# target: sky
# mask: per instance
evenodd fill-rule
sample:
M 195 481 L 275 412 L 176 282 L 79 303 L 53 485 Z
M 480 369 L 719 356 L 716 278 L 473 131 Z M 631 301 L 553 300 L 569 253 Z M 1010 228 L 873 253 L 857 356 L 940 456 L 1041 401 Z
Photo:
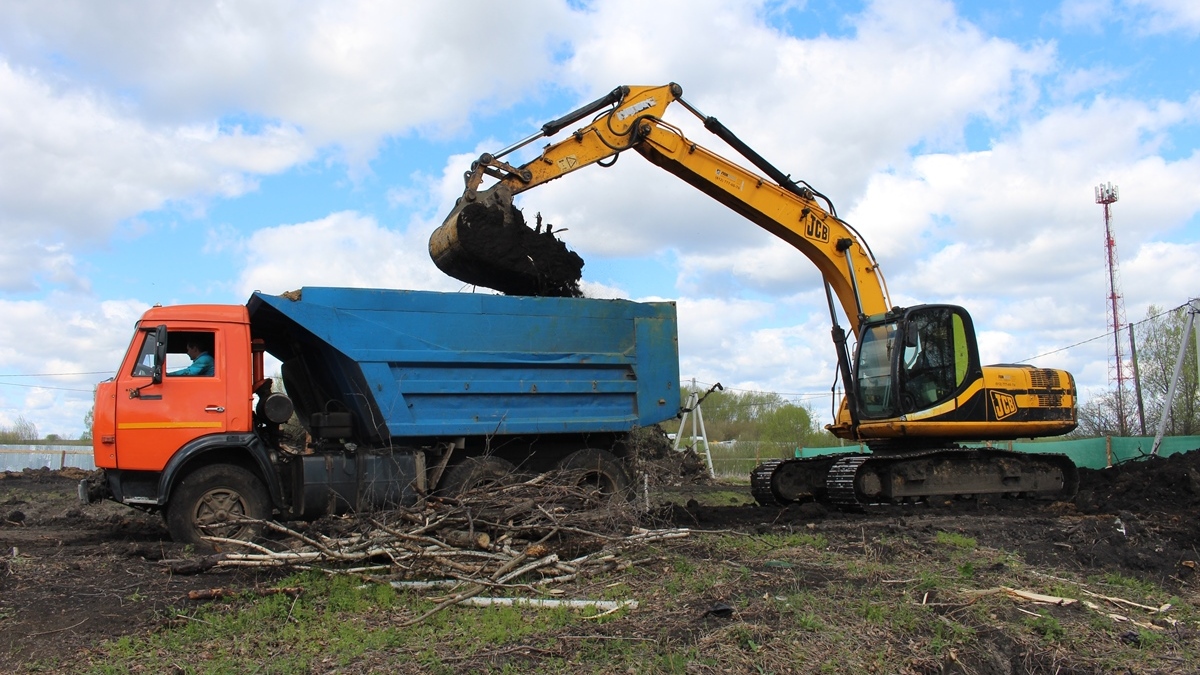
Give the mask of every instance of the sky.
M 974 318 L 984 363 L 1024 362 L 1072 371 L 1085 401 L 1109 388 L 1108 295 L 1103 210 L 1095 201 L 1096 185 L 1114 183 L 1121 197 L 1111 208 L 1125 318 L 1144 319 L 1150 306 L 1173 308 L 1200 294 L 1200 7 L 1190 0 L 835 1 L 831 0 L 548 0 L 405 3 L 337 0 L 174 3 L 0 0 L 0 426 L 30 420 L 42 434 L 79 437 L 95 383 L 113 375 L 140 314 L 154 304 L 244 303 L 254 289 L 270 293 L 321 285 L 473 292 L 432 266 L 426 243 L 462 191 L 462 173 L 481 152 L 495 152 L 620 85 L 681 84 L 687 102 L 721 121 L 780 169 L 825 193 L 874 250 L 896 304 L 948 302 L 965 306 Z M 594 166 L 519 196 L 517 206 L 543 215 L 583 259 L 587 295 L 678 302 L 682 378 L 736 389 L 776 392 L 829 420 L 835 363 L 821 278 L 804 255 L 630 152 L 609 169 Z M 735 157 L 678 105 L 664 116 L 702 146 Z

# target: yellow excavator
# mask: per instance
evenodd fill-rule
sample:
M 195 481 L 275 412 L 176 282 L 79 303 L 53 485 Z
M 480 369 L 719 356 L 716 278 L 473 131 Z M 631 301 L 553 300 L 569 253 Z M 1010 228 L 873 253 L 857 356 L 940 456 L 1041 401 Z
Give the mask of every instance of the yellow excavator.
M 767 461 L 752 472 L 752 490 L 759 503 L 774 504 L 813 500 L 849 506 L 983 495 L 1069 499 L 1078 488 L 1077 467 L 1063 455 L 1024 453 L 960 443 L 1055 436 L 1076 428 L 1076 390 L 1069 372 L 1022 365 L 981 365 L 971 316 L 961 307 L 944 304 L 893 307 L 876 257 L 856 230 L 838 217 L 832 202 L 805 182 L 786 175 L 745 144 L 716 119 L 704 115 L 682 98 L 682 87 L 673 83 L 663 86 L 626 86 L 545 125 L 536 133 L 496 154 L 484 153 L 465 174 L 466 189 L 445 221 L 430 237 L 430 254 L 438 268 L 457 279 L 515 295 L 577 295 L 583 262 L 546 228 L 528 226 L 513 202 L 513 196 L 589 166 L 611 166 L 622 152 L 630 149 L 795 247 L 819 268 L 824 279 L 844 396 L 835 420 L 827 429 L 839 438 L 865 444 L 871 452 Z M 694 143 L 661 118 L 672 103 L 678 103 L 763 174 L 755 173 Z M 591 116 L 591 121 L 518 167 L 504 161 L 505 156 Z M 835 296 L 855 338 L 854 357 L 845 331 L 839 324 Z M 496 180 L 483 190 L 485 176 Z

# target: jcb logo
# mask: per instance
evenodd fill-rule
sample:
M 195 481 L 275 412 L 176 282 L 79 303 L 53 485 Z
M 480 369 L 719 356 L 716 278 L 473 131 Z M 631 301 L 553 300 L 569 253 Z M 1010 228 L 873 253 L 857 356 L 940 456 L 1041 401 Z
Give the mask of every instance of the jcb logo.
M 829 227 L 823 222 L 814 217 L 810 216 L 805 219 L 804 233 L 805 237 L 811 239 L 824 243 L 829 243 Z
M 995 419 L 1000 420 L 1004 419 L 1013 415 L 1019 410 L 1014 396 L 1005 392 L 991 391 L 991 396 Z

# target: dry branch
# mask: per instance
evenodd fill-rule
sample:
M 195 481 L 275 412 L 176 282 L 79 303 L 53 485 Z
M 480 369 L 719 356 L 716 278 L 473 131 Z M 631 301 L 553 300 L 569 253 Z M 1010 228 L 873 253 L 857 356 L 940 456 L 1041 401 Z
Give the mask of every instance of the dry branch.
M 266 524 L 276 535 L 273 541 L 248 544 L 212 538 L 225 552 L 199 559 L 163 561 L 163 565 L 176 574 L 199 573 L 217 567 L 278 566 L 319 570 L 329 574 L 352 574 L 372 583 L 385 583 L 406 590 L 441 588 L 455 589 L 450 596 L 431 599 L 438 604 L 431 610 L 402 624 L 412 626 L 446 607 L 464 603 L 489 589 L 542 588 L 624 570 L 662 558 L 655 556 L 635 558 L 635 553 L 652 544 L 690 536 L 689 529 L 649 530 L 639 528 L 637 507 L 619 497 L 607 498 L 569 478 L 561 480 L 544 474 L 532 480 L 448 498 L 430 498 L 420 507 L 321 520 L 302 532 L 275 522 Z M 516 604 L 539 606 L 537 602 L 514 599 Z M 616 611 L 606 604 L 601 609 Z

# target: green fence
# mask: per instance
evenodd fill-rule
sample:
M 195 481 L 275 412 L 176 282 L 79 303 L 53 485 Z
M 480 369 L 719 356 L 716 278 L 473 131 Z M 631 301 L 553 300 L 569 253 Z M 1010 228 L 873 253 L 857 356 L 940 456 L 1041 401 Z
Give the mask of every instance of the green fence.
M 1080 468 L 1098 469 L 1149 456 L 1154 444 L 1154 436 L 1136 436 L 1132 437 L 1111 437 L 1057 441 L 1011 443 L 1012 450 L 1024 452 L 1055 453 L 1067 455 Z M 1200 449 L 1200 436 L 1163 437 L 1158 454 L 1163 457 Z M 993 447 L 1007 448 L 1010 443 L 995 443 Z
M 1067 455 L 1080 468 L 1099 469 L 1148 456 L 1153 446 L 1153 436 L 1113 437 L 1034 442 L 1004 442 L 965 444 L 974 447 L 992 447 L 1030 453 L 1055 453 Z M 747 475 L 760 462 L 768 459 L 790 457 L 812 457 L 853 452 L 869 452 L 865 446 L 856 444 L 836 447 L 792 448 L 779 444 L 740 442 L 735 444 L 729 443 L 713 443 L 711 448 L 714 470 L 718 475 L 729 476 Z M 1166 456 L 1200 449 L 1200 436 L 1164 437 L 1160 444 L 1159 455 Z M 702 453 L 704 448 L 702 444 L 695 449 Z

